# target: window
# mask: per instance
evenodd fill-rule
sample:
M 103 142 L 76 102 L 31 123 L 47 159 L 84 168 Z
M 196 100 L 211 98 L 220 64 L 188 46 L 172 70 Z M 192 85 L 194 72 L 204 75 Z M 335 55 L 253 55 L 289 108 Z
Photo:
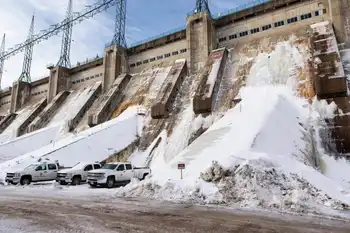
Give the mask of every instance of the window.
M 229 36 L 229 40 L 236 39 L 237 38 L 237 34 L 234 34 Z
M 173 51 L 175 52 L 172 52 L 173 57 L 174 56 L 179 54 L 178 51 Z
M 284 21 L 277 21 L 279 22 L 275 22 L 274 25 L 275 27 L 279 27 L 284 25 Z
M 166 58 L 167 58 L 171 56 L 171 55 L 172 54 L 168 53 L 163 56 Z
M 259 32 L 261 30 L 258 28 L 253 28 L 255 29 L 251 29 L 251 34 L 254 34 Z
M 187 52 L 187 49 L 182 49 L 181 48 L 180 53 L 184 53 Z
M 84 171 L 89 171 L 93 170 L 93 166 L 90 164 L 91 165 L 87 165 L 84 169 Z
M 76 83 L 80 83 L 80 80 L 77 80 Z
M 126 168 L 126 170 L 132 170 L 132 165 L 130 164 L 125 164 Z
M 219 38 L 219 42 L 223 42 L 227 40 L 227 38 L 225 37 L 221 37 L 223 38 Z
M 152 58 L 151 57 L 150 62 L 152 62 L 156 60 L 155 56 L 154 58 Z
M 288 19 L 287 18 L 287 23 L 290 24 L 298 21 L 298 18 L 297 17 L 293 17 Z
M 100 169 L 101 167 L 101 165 L 99 164 L 95 164 L 93 165 L 94 169 Z
M 239 35 L 241 37 L 247 36 L 248 35 L 248 31 L 243 31 L 245 32 L 240 32 Z
M 301 20 L 305 20 L 311 18 L 312 16 L 312 14 L 310 13 L 305 14 L 301 15 Z
M 86 76 L 86 80 L 89 80 L 91 78 L 87 77 Z
M 138 66 L 142 65 L 142 62 L 138 62 L 136 63 L 137 65 Z
M 90 76 L 90 79 L 93 79 L 94 77 L 95 76 Z
M 56 164 L 48 164 L 48 170 L 56 170 L 57 168 Z
M 157 56 L 157 60 L 163 59 L 163 55 L 159 55 L 161 56 Z
M 117 171 L 124 171 L 125 170 L 124 165 L 125 164 L 122 164 L 118 166 Z
M 272 25 L 271 27 L 271 24 L 266 25 L 262 26 L 262 31 L 265 31 L 271 29 Z
M 149 60 L 145 60 L 144 59 L 143 64 L 145 64 L 149 63 Z
M 320 11 L 315 11 L 315 16 L 319 16 L 320 15 Z
M 95 78 L 99 77 L 99 74 L 97 74 L 96 73 Z
M 46 164 L 40 164 L 40 166 L 39 164 L 35 170 L 38 171 L 46 170 Z

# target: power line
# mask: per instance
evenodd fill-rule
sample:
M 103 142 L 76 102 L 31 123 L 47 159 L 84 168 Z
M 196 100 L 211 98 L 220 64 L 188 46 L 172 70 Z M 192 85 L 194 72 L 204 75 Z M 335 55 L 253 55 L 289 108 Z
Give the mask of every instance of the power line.
M 28 44 L 25 49 L 23 65 L 22 70 L 22 72 L 18 80 L 23 81 L 30 83 L 31 81 L 31 77 L 30 73 L 32 60 L 33 50 L 33 48 L 34 44 Z M 34 33 L 34 23 L 35 17 L 33 14 L 30 27 L 27 39 L 26 41 L 31 41 Z
M 1 82 L 4 69 L 4 61 L 5 61 L 4 59 L 0 59 L 0 90 L 1 88 Z M 1 58 L 4 54 L 5 48 L 5 35 L 7 34 L 4 34 L 2 40 L 2 42 L 0 48 L 0 56 Z
M 100 0 L 92 5 L 88 6 L 80 12 L 76 12 L 72 13 L 71 21 L 67 21 L 66 19 L 59 23 L 52 25 L 46 30 L 41 30 L 40 33 L 33 35 L 32 39 L 28 41 L 28 40 L 20 44 L 18 44 L 11 48 L 6 50 L 0 58 L 0 60 L 5 60 L 25 50 L 26 46 L 38 44 L 50 38 L 51 37 L 56 35 L 65 30 L 66 26 L 70 24 L 73 26 L 85 20 L 93 17 L 97 14 L 104 11 L 117 4 L 118 0 Z
M 72 34 L 72 30 L 73 24 L 71 20 L 72 18 L 72 0 L 69 0 L 69 3 L 67 8 L 65 21 L 66 23 L 63 30 L 62 40 L 61 49 L 61 53 L 57 66 L 65 67 L 67 68 L 71 68 L 70 57 L 71 42 Z

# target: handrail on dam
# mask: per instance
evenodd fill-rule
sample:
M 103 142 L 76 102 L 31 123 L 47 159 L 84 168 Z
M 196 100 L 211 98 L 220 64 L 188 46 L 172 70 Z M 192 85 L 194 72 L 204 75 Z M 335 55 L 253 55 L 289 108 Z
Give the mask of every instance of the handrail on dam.
M 219 13 L 212 15 L 212 19 L 217 19 L 225 16 L 231 14 L 262 4 L 272 1 L 273 0 L 254 0 L 254 1 L 247 3 L 237 7 L 224 12 Z M 182 26 L 162 33 L 134 43 L 128 45 L 128 48 L 133 47 L 135 47 L 148 42 L 167 36 L 186 29 L 186 26 Z M 113 44 L 112 43 L 108 43 L 104 45 L 106 46 L 104 47 L 108 47 Z M 187 16 L 193 15 L 194 11 L 192 11 L 187 14 Z

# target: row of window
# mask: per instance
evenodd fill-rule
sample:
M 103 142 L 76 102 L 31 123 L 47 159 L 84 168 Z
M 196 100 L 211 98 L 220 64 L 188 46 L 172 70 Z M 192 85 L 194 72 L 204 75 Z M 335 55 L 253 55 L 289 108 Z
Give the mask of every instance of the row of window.
M 139 66 L 143 64 L 147 64 L 151 62 L 153 62 L 157 60 L 160 60 L 165 58 L 169 58 L 171 56 L 175 56 L 179 54 L 186 53 L 187 51 L 186 47 L 185 49 L 181 49 L 180 51 L 175 51 L 171 53 L 169 53 L 148 59 L 141 61 L 135 62 L 137 63 L 130 64 L 130 67 L 134 67 Z
M 2 102 L 0 105 L 3 106 L 1 105 L 6 105 L 11 103 L 11 101 L 5 101 L 7 102 Z
M 77 80 L 72 81 L 72 84 L 76 84 L 84 82 L 89 80 L 103 76 L 103 73 L 99 73 L 101 74 L 96 74 L 96 75 L 84 78 Z
M 41 95 L 39 94 L 47 93 L 47 90 L 43 90 L 45 91 L 34 92 L 36 93 L 31 93 L 32 96 Z
M 286 25 L 286 21 L 288 25 L 289 24 L 297 22 L 299 19 L 300 17 L 300 21 L 312 18 L 312 13 L 306 13 L 308 14 L 304 14 L 298 17 L 294 17 L 290 18 L 285 21 L 285 20 L 278 21 L 271 24 L 265 25 L 260 28 L 256 28 L 238 33 L 236 34 L 229 35 L 228 38 L 230 40 L 235 39 L 239 37 L 243 37 L 249 35 L 249 31 L 251 35 L 259 32 L 268 30 L 272 28 L 272 25 L 276 28 L 282 26 Z M 320 16 L 322 12 L 323 11 L 319 10 L 314 12 L 314 16 Z M 221 37 L 223 38 L 219 38 L 219 42 L 223 42 L 227 40 L 227 37 Z

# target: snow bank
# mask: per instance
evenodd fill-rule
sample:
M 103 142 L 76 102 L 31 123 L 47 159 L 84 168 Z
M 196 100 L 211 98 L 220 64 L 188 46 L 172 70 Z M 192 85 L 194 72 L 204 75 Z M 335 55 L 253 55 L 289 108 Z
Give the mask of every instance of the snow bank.
M 140 115 L 138 115 L 138 107 L 131 107 L 125 111 L 117 118 L 87 130 L 73 136 L 67 137 L 54 143 L 11 160 L 4 163 L 0 164 L 0 179 L 5 177 L 5 173 L 9 170 L 19 169 L 26 166 L 30 163 L 36 161 L 40 158 L 44 159 L 48 159 L 52 161 L 58 160 L 63 166 L 72 166 L 79 162 L 84 162 L 101 161 L 105 159 L 110 155 L 123 149 L 132 143 L 138 136 L 140 125 Z
M 59 127 L 51 127 L 47 128 L 41 129 L 14 139 L 5 143 L 0 144 L 0 163 L 4 162 L 8 160 L 13 159 L 19 156 L 40 148 L 45 146 L 55 141 L 58 135 L 59 131 Z
M 223 204 L 240 207 L 253 207 L 291 211 L 302 213 L 321 213 L 339 215 L 334 209 L 349 209 L 350 203 L 349 193 L 350 189 L 335 180 L 320 173 L 317 169 L 318 164 L 317 155 L 314 150 L 312 130 L 313 126 L 320 118 L 321 114 L 307 100 L 296 97 L 299 71 L 305 68 L 310 56 L 306 47 L 294 42 L 296 38 L 292 37 L 289 41 L 279 43 L 271 53 L 261 53 L 255 59 L 246 81 L 247 87 L 240 89 L 240 96 L 242 101 L 211 126 L 207 131 L 185 149 L 170 160 L 165 148 L 165 144 L 160 143 L 159 148 L 165 153 L 157 153 L 151 161 L 152 174 L 147 180 L 140 182 L 134 181 L 129 185 L 116 191 L 118 196 L 142 196 L 182 202 L 191 202 L 205 204 Z M 183 135 L 187 135 L 186 130 L 198 128 L 204 122 L 203 118 L 194 119 L 184 130 Z M 186 168 L 183 172 L 184 179 L 180 180 L 180 172 L 177 168 L 177 163 L 186 163 Z M 324 114 L 332 114 L 325 107 Z M 183 117 L 189 114 L 185 111 Z

